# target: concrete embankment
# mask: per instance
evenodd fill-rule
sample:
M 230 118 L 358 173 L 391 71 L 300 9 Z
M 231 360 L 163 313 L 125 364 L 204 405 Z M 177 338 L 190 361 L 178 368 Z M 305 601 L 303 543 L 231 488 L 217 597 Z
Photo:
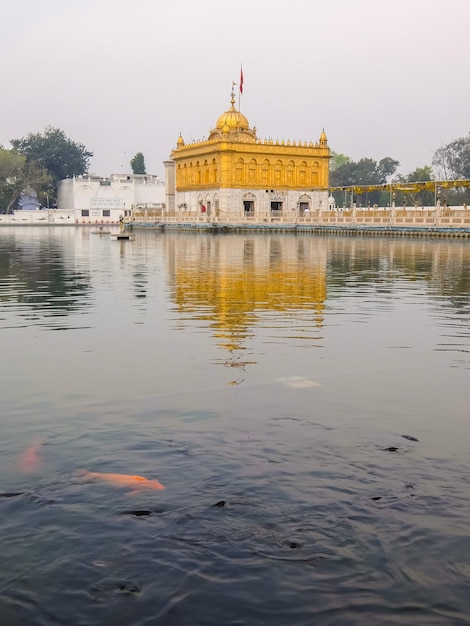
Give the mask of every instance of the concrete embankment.
M 440 227 L 392 226 L 353 225 L 349 224 L 344 226 L 333 225 L 283 224 L 274 223 L 268 224 L 223 223 L 199 222 L 172 222 L 168 223 L 163 222 L 142 222 L 126 224 L 126 228 L 133 229 L 149 229 L 175 231 L 200 231 L 218 233 L 253 232 L 300 233 L 310 233 L 322 235 L 333 234 L 360 236 L 386 236 L 395 237 L 400 236 L 470 238 L 470 228 Z

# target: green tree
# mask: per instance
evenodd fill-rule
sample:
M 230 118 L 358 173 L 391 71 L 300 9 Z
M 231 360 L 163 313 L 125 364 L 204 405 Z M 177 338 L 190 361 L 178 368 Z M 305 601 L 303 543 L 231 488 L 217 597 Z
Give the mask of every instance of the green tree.
M 7 213 L 11 212 L 24 189 L 31 187 L 37 191 L 40 198 L 40 192 L 45 193 L 52 180 L 47 171 L 32 161 L 28 161 L 25 157 L 11 150 L 6 150 L 0 147 L 0 210 Z
M 439 148 L 434 154 L 432 164 L 436 172 L 438 179 L 445 180 L 470 179 L 470 137 L 461 137 Z
M 423 189 L 422 190 L 409 194 L 407 201 L 403 192 L 397 191 L 396 196 L 396 202 L 400 205 L 405 202 L 407 204 L 412 203 L 416 203 L 422 206 L 430 206 L 434 205 L 434 191 Z M 393 182 L 406 183 L 426 182 L 434 180 L 434 176 L 432 166 L 425 166 L 416 168 L 415 170 L 405 175 L 398 175 Z
M 394 174 L 399 164 L 399 162 L 389 157 L 385 157 L 379 162 L 369 158 L 362 158 L 357 162 L 350 160 L 344 162 L 331 172 L 330 181 L 330 186 L 369 185 L 377 185 L 387 183 L 387 178 Z
M 408 174 L 404 178 L 404 182 L 423 182 L 430 181 L 434 180 L 434 176 L 433 171 L 431 166 L 425 166 L 416 168 L 416 169 Z
M 34 162 L 41 168 L 45 169 L 50 175 L 52 183 L 51 193 L 56 197 L 57 181 L 88 173 L 90 159 L 94 154 L 86 150 L 85 146 L 66 137 L 64 131 L 50 126 L 41 133 L 30 133 L 24 138 L 10 140 L 13 150 L 26 158 L 28 163 Z
M 143 153 L 139 152 L 131 159 L 130 163 L 132 170 L 134 174 L 147 174 L 145 164 L 144 157 Z
M 330 173 L 334 171 L 339 167 L 351 161 L 350 157 L 341 153 L 339 153 L 331 152 L 331 155 L 329 167 Z
M 388 178 L 390 178 L 396 171 L 400 164 L 398 161 L 389 157 L 385 157 L 377 163 L 377 174 L 380 176 L 382 184 L 386 183 Z
M 335 187 L 359 186 L 368 185 L 382 185 L 386 183 L 388 178 L 394 174 L 399 164 L 399 162 L 389 157 L 385 157 L 378 162 L 370 158 L 363 158 L 356 162 L 351 160 L 345 160 L 330 173 L 330 186 Z M 372 191 L 365 194 L 364 203 L 379 203 L 381 191 Z M 340 195 L 336 194 L 335 196 L 337 203 L 341 202 Z M 362 203 L 362 196 L 358 197 Z

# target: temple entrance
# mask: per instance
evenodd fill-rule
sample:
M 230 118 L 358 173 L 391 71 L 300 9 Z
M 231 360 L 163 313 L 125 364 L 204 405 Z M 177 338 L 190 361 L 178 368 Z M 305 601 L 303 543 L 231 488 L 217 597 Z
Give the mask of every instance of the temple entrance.
M 245 200 L 243 201 L 244 211 L 245 215 L 253 215 L 254 213 L 254 201 L 250 200 Z
M 311 200 L 312 200 L 310 196 L 306 194 L 302 194 L 299 199 L 299 204 L 298 202 L 299 210 L 299 214 L 300 216 L 304 215 L 308 215 L 311 209 Z
M 255 212 L 255 205 L 256 197 L 253 193 L 249 192 L 243 195 L 243 200 L 244 216 L 247 217 L 254 216 Z

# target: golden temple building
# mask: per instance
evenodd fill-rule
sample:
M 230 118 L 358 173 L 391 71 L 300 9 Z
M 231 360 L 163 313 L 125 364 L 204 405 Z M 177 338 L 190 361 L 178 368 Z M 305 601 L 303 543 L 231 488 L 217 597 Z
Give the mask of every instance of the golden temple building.
M 328 180 L 330 151 L 324 130 L 316 142 L 265 139 L 260 141 L 255 127 L 251 128 L 247 119 L 235 106 L 235 95 L 232 88 L 230 108 L 219 117 L 207 140 L 186 143 L 180 133 L 176 146 L 171 153 L 171 160 L 165 162 L 166 176 L 166 210 L 182 215 L 200 213 L 219 218 L 252 218 L 259 219 L 302 213 L 328 207 Z

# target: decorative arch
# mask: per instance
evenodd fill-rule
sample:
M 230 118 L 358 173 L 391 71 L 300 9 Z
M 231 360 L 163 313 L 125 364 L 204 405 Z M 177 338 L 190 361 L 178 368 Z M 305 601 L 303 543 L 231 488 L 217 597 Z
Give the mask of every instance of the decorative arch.
M 118 197 L 122 197 L 125 207 L 131 208 L 130 207 L 134 200 L 134 196 L 132 188 L 127 185 L 124 185 L 119 188 L 118 193 Z
M 270 184 L 270 163 L 269 159 L 264 159 L 264 160 L 261 166 L 261 183 L 267 186 Z
M 304 215 L 306 216 L 309 212 L 312 206 L 312 199 L 310 195 L 306 194 L 301 194 L 303 195 L 300 195 L 298 204 L 299 210 L 300 215 Z
M 243 184 L 244 182 L 244 161 L 242 157 L 238 158 L 235 164 L 235 182 L 239 184 Z
M 218 175 L 217 162 L 215 158 L 213 158 L 211 164 L 211 182 L 214 184 L 218 182 Z
M 95 190 L 93 195 L 97 198 L 104 197 L 116 197 L 116 189 L 113 187 L 109 185 L 103 186 L 99 185 Z
M 295 186 L 295 164 L 293 160 L 290 160 L 287 165 L 286 172 L 286 183 L 288 187 L 292 187 Z
M 208 191 L 205 195 L 204 200 L 204 204 L 206 208 L 206 213 L 208 217 L 212 215 L 213 207 L 212 198 L 212 194 Z
M 299 166 L 299 185 L 302 186 L 306 186 L 307 184 L 307 163 L 304 161 L 302 161 Z
M 248 170 L 248 183 L 253 185 L 257 183 L 257 162 L 255 158 L 252 158 L 249 163 Z
M 311 172 L 311 183 L 313 187 L 317 187 L 319 184 L 319 164 L 316 160 L 312 165 Z
M 256 204 L 255 205 L 256 197 L 252 192 L 247 192 L 242 196 L 243 208 L 245 216 L 252 216 L 255 214 L 255 210 Z
M 213 197 L 213 205 L 212 209 L 214 214 L 217 216 L 219 216 L 219 194 L 216 192 Z
M 90 198 L 95 196 L 95 192 L 91 186 L 84 184 L 86 185 L 81 185 L 76 188 L 74 196 L 74 206 L 80 208 L 88 209 L 90 206 Z
M 275 185 L 279 186 L 283 184 L 283 166 L 282 161 L 278 159 L 275 164 L 274 167 L 274 185 Z

